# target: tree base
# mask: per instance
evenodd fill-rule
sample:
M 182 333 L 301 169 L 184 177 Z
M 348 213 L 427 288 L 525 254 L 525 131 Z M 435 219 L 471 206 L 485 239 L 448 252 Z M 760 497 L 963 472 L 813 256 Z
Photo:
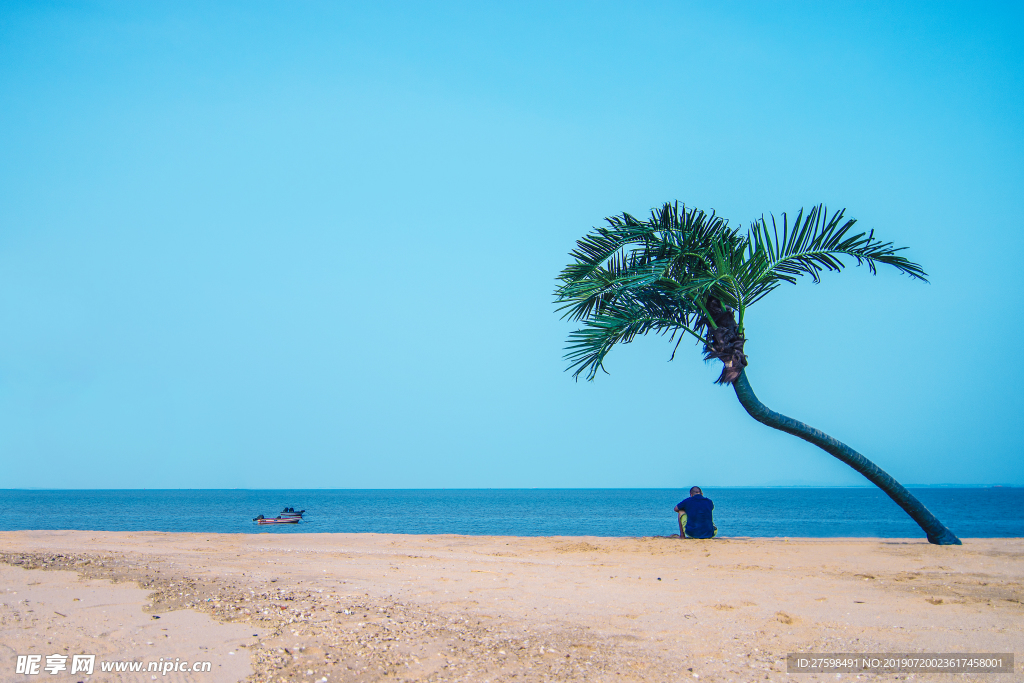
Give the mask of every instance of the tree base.
M 961 541 L 958 537 L 948 530 L 944 530 L 944 533 L 937 536 L 928 535 L 928 539 L 929 543 L 940 545 L 962 545 Z

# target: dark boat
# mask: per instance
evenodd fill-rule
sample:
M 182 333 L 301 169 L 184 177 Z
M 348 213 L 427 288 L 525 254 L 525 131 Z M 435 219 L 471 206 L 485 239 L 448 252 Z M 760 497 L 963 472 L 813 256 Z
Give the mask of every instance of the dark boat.
M 279 517 L 285 518 L 288 517 L 292 517 L 301 518 L 306 510 L 297 511 L 292 508 L 286 508 L 280 513 Z

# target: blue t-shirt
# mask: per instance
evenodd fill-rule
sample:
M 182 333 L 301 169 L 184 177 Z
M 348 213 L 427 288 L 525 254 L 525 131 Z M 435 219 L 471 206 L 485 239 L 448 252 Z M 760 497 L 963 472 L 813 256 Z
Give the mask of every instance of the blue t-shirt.
M 714 505 L 711 500 L 701 495 L 697 494 L 680 502 L 676 507 L 687 514 L 687 519 L 685 530 L 687 535 L 696 538 L 712 538 L 714 534 L 713 514 Z

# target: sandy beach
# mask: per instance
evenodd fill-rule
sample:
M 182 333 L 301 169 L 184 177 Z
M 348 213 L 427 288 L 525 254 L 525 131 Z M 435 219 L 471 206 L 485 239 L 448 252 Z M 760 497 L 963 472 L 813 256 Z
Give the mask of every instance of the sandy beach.
M 210 661 L 210 672 L 99 673 L 99 665 L 90 680 L 247 681 L 680 681 L 760 681 L 785 679 L 787 652 L 1007 652 L 1024 655 L 1024 539 L 969 539 L 960 547 L 937 547 L 915 539 L 723 539 L 699 541 L 666 538 L 486 537 L 353 534 L 274 534 L 240 535 L 59 531 L 0 532 L 0 681 L 87 680 L 80 674 L 15 675 L 16 655 L 65 653 L 94 653 L 99 660 Z M 864 679 L 959 680 L 977 678 L 1020 681 L 1020 674 L 860 675 Z M 796 680 L 836 680 L 836 675 L 800 674 Z

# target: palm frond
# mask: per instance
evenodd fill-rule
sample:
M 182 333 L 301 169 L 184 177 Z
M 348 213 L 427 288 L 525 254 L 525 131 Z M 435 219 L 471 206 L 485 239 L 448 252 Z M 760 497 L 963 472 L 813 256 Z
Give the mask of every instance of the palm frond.
M 810 275 L 814 282 L 819 282 L 823 271 L 841 271 L 845 266 L 842 256 L 851 257 L 858 265 L 865 264 L 874 275 L 878 264 L 890 265 L 916 279 L 927 281 L 925 272 L 921 267 L 898 253 L 906 248 L 897 248 L 891 243 L 875 239 L 873 231 L 850 234 L 856 222 L 853 218 L 844 221 L 845 210 L 834 212 L 830 217 L 825 205 L 817 205 L 805 214 L 802 208 L 791 226 L 787 214 L 783 213 L 781 230 L 774 216 L 771 217 L 771 228 L 763 217 L 753 223 L 748 234 L 747 259 L 750 265 L 744 279 L 753 286 L 752 293 L 757 293 L 746 303 L 752 303 L 771 291 L 778 281 L 795 283 L 798 275 Z
M 573 281 L 562 286 L 557 293 L 560 300 L 566 302 L 556 310 L 568 310 L 562 317 L 572 320 L 581 320 L 595 313 L 603 312 L 605 307 L 626 291 L 648 287 L 663 278 L 670 261 L 666 260 L 629 259 L 627 254 L 623 254 L 608 260 L 604 266 L 592 270 L 587 278 Z
M 679 319 L 674 317 L 661 317 L 646 310 L 641 306 L 632 303 L 607 308 L 605 312 L 586 320 L 583 328 L 570 333 L 565 358 L 570 364 L 568 369 L 573 371 L 573 377 L 577 378 L 584 373 L 587 380 L 592 380 L 603 367 L 603 360 L 617 343 L 630 343 L 635 337 L 652 332 L 675 335 L 687 326 Z

